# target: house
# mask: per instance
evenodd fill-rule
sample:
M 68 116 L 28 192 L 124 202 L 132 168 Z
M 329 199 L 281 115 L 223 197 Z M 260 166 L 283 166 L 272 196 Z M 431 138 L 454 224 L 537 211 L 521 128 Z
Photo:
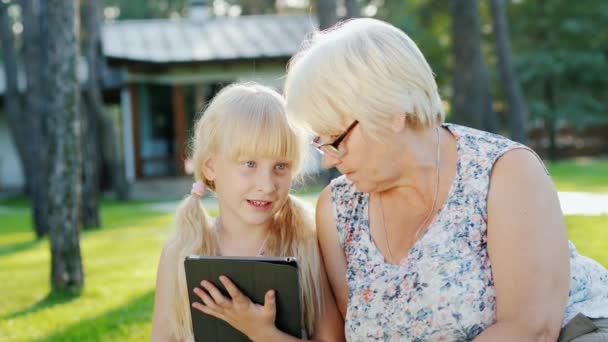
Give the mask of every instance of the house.
M 231 17 L 212 17 L 199 8 L 189 18 L 181 19 L 134 20 L 109 22 L 104 25 L 102 33 L 103 52 L 114 75 L 118 75 L 120 81 L 117 87 L 107 88 L 104 95 L 108 109 L 119 117 L 120 137 L 127 179 L 132 182 L 142 178 L 186 175 L 188 168 L 184 160 L 190 132 L 197 114 L 215 93 L 224 86 L 235 81 L 253 80 L 281 89 L 287 62 L 316 26 L 316 18 L 309 16 L 268 15 Z M 0 113 L 0 187 L 19 187 L 23 185 L 20 166 L 8 132 L 5 115 Z M 0 92 L 4 93 L 4 85 L 0 76 Z

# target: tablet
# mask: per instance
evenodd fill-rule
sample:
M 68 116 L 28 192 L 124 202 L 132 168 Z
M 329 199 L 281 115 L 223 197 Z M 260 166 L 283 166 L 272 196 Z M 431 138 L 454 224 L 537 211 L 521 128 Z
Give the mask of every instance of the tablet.
M 297 261 L 294 257 L 236 257 L 202 256 L 187 256 L 184 262 L 190 305 L 194 302 L 201 302 L 200 298 L 192 291 L 196 287 L 200 287 L 201 280 L 207 280 L 213 283 L 225 296 L 230 297 L 219 280 L 219 275 L 225 275 L 247 296 L 255 303 L 263 304 L 265 293 L 274 288 L 277 308 L 276 321 L 275 323 L 278 329 L 294 337 L 304 338 L 303 332 L 301 298 Z M 204 313 L 190 306 L 193 330 L 195 341 L 235 341 L 251 341 L 246 336 L 226 322 Z

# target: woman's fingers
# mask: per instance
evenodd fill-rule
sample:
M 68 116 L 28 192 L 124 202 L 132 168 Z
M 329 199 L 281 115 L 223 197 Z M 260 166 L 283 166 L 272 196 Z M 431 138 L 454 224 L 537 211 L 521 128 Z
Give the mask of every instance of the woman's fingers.
M 204 280 L 201 283 L 201 285 L 209 294 L 212 298 L 216 304 L 224 308 L 227 308 L 231 306 L 232 302 L 232 301 L 224 296 L 211 282 Z
M 220 282 L 222 283 L 230 296 L 235 303 L 240 304 L 246 304 L 249 302 L 249 298 L 242 294 L 242 293 L 234 283 L 227 277 L 223 275 L 219 277 Z

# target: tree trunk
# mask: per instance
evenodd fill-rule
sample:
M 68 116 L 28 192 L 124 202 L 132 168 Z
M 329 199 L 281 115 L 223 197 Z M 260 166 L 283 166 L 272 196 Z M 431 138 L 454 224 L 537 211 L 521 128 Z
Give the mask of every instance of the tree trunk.
M 482 60 L 482 66 L 481 66 L 483 90 L 482 100 L 483 102 L 482 104 L 483 122 L 482 128 L 486 131 L 494 133 L 498 133 L 499 129 L 499 123 L 498 116 L 493 107 L 491 93 L 491 85 L 486 64 Z
M 109 175 L 111 182 L 112 188 L 119 200 L 127 200 L 129 196 L 129 185 L 126 179 L 124 161 L 119 150 L 117 135 L 113 121 L 109 114 L 104 110 L 101 81 L 106 67 L 101 44 L 102 12 L 101 1 L 85 1 L 83 5 L 83 23 L 85 35 L 84 44 L 84 53 L 87 60 L 89 80 L 85 93 L 86 109 L 91 116 L 91 125 L 96 126 L 99 135 L 94 137 L 98 166 L 96 170 L 99 176 L 100 166 L 107 165 L 107 167 L 100 168 L 109 170 Z M 93 160 L 94 155 L 84 160 Z
M 323 30 L 332 26 L 337 23 L 336 4 L 336 0 L 317 0 L 316 6 L 319 23 L 319 29 Z
M 484 82 L 484 65 L 481 52 L 481 38 L 479 12 L 479 5 L 477 0 L 451 0 L 450 7 L 452 15 L 453 53 L 453 67 L 454 71 L 452 108 L 454 121 L 461 124 L 480 129 L 484 127 L 484 115 L 490 115 L 484 112 L 484 103 L 491 103 L 491 100 L 487 99 L 489 93 Z
M 267 0 L 241 0 L 240 4 L 241 6 L 241 15 L 257 15 L 266 13 L 273 9 L 274 9 L 274 2 Z
M 84 229 L 93 228 L 98 228 L 101 226 L 98 206 L 99 184 L 99 172 L 100 160 L 97 148 L 99 144 L 98 131 L 96 114 L 92 104 L 86 98 L 81 100 L 81 130 L 82 134 L 80 134 L 82 151 L 82 187 L 81 198 L 79 202 L 79 219 Z
M 336 24 L 338 20 L 336 10 L 337 9 L 336 0 L 317 0 L 317 14 L 319 22 L 319 29 L 322 30 L 326 29 Z M 340 175 L 339 171 L 335 168 L 331 168 L 321 173 L 322 182 L 325 184 L 329 184 L 330 181 Z
M 45 178 L 47 171 L 47 136 L 45 119 L 47 115 L 47 109 L 44 105 L 45 97 L 43 86 L 46 76 L 46 72 L 42 65 L 47 52 L 43 48 L 43 30 L 48 29 L 45 25 L 46 19 L 47 2 L 38 0 L 21 0 L 21 6 L 24 30 L 23 31 L 23 56 L 27 87 L 25 94 L 25 109 L 23 119 L 28 127 L 26 148 L 29 161 L 25 166 L 28 188 L 32 202 L 34 227 L 37 237 L 40 238 L 49 232 L 49 224 L 47 219 L 48 201 L 46 194 L 47 183 Z
M 82 3 L 83 23 L 83 46 L 88 68 L 88 81 L 81 107 L 82 135 L 81 135 L 83 179 L 82 197 L 80 203 L 81 207 L 79 211 L 84 229 L 100 227 L 100 222 L 98 206 L 99 182 L 99 172 L 102 160 L 98 147 L 100 144 L 100 138 L 98 134 L 100 128 L 98 124 L 101 120 L 100 109 L 95 106 L 104 104 L 99 102 L 100 95 L 95 93 L 100 91 L 97 80 L 96 68 L 96 50 L 93 42 L 98 34 L 90 21 L 97 20 L 91 12 L 99 5 L 99 1 L 86 1 Z
M 551 80 L 547 79 L 544 83 L 544 92 L 545 100 L 548 105 L 548 113 L 545 113 L 545 128 L 547 132 L 549 141 L 548 152 L 549 159 L 552 161 L 558 160 L 558 152 L 556 139 L 557 119 L 555 116 L 556 111 L 555 94 L 554 88 L 553 84 Z
M 21 99 L 18 87 L 18 58 L 15 46 L 15 42 L 10 19 L 8 15 L 8 4 L 0 1 L 0 39 L 2 50 L 2 58 L 4 62 L 4 69 L 6 77 L 6 90 L 4 95 L 4 99 L 9 128 L 23 168 L 26 182 L 28 181 L 27 170 L 31 164 L 26 147 L 29 141 L 27 122 L 24 118 L 22 107 Z
M 495 35 L 496 51 L 500 74 L 507 102 L 509 114 L 509 128 L 512 139 L 525 144 L 527 138 L 527 127 L 528 113 L 520 84 L 517 79 L 511 58 L 511 53 L 508 24 L 505 8 L 503 0 L 490 0 L 490 7 L 492 16 L 493 30 Z
M 343 0 L 345 1 L 346 13 L 346 18 L 356 18 L 360 16 L 360 11 L 358 5 L 358 1 L 356 0 Z
M 49 200 L 48 220 L 50 225 L 51 267 L 51 283 L 53 291 L 77 291 L 82 288 L 84 280 L 79 243 L 79 231 L 78 212 L 82 177 L 80 139 L 81 120 L 78 106 L 79 102 L 79 85 L 77 75 L 78 41 L 77 27 L 78 21 L 77 0 L 48 0 L 48 32 L 46 48 L 48 55 L 46 62 L 49 73 L 45 89 L 49 113 L 46 120 L 49 136 L 49 162 L 47 182 L 47 193 Z

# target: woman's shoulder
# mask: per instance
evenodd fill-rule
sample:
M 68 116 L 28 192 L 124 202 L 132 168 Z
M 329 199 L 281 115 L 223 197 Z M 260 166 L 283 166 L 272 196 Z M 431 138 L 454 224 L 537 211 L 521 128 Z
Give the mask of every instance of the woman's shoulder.
M 487 148 L 491 148 L 494 150 L 499 150 L 518 146 L 521 147 L 525 147 L 525 146 L 506 137 L 498 134 L 460 125 L 448 123 L 444 123 L 444 127 L 448 129 L 455 137 L 458 140 L 465 146 L 470 148 L 477 149 L 482 145 Z
M 523 154 L 523 159 L 527 159 L 526 155 L 534 156 L 534 159 L 542 164 L 542 160 L 533 149 L 523 144 L 497 134 L 459 125 L 445 123 L 444 127 L 448 129 L 456 139 L 459 150 L 460 157 L 464 159 L 466 165 L 470 166 L 475 165 L 479 168 L 490 170 L 494 168 L 494 164 L 509 152 L 515 150 L 524 150 L 528 152 L 516 153 L 514 158 L 506 158 L 512 160 L 515 164 L 519 163 L 518 159 L 521 159 Z M 505 164 L 512 164 L 510 162 Z

